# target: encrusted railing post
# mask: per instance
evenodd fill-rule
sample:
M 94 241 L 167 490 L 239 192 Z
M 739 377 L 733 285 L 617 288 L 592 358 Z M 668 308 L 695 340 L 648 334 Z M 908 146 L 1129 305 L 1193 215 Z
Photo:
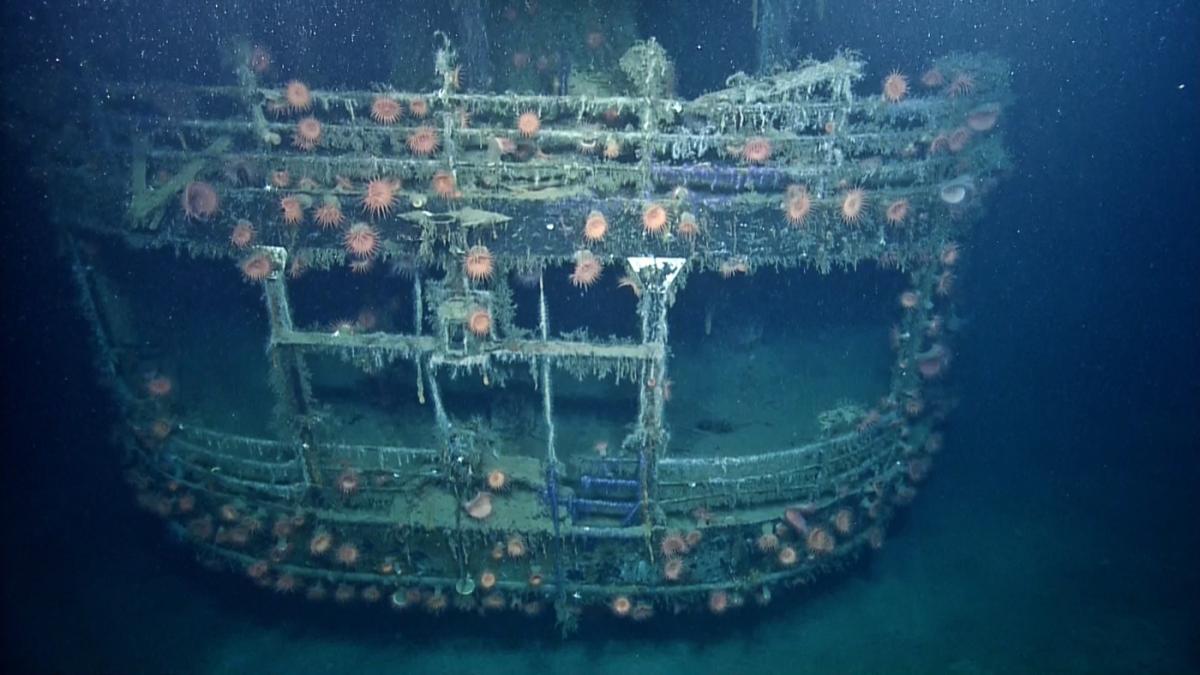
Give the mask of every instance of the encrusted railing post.
M 556 452 L 556 437 L 553 413 L 553 404 L 551 360 L 547 354 L 538 357 L 540 368 L 541 385 L 543 397 L 542 404 L 545 422 L 547 426 L 546 485 L 546 494 L 552 520 L 555 587 L 557 595 L 556 608 L 557 617 L 560 623 L 568 621 L 570 614 L 566 606 L 566 584 L 561 557 L 562 547 L 558 487 L 558 462 Z M 544 272 L 538 279 L 539 301 L 539 329 L 541 340 L 546 343 L 549 338 L 549 319 L 545 293 Z
M 320 484 L 321 480 L 313 456 L 311 421 L 312 394 L 303 357 L 295 346 L 280 343 L 294 331 L 288 298 L 284 271 L 287 267 L 287 249 L 280 247 L 260 247 L 271 258 L 273 270 L 262 283 L 270 324 L 270 337 L 268 355 L 271 366 L 271 385 L 277 397 L 276 418 L 282 433 L 290 433 L 299 445 L 305 481 L 310 484 Z
M 639 388 L 639 412 L 637 438 L 640 509 L 644 526 L 649 530 L 654 522 L 653 510 L 657 461 L 667 442 L 667 436 L 663 420 L 663 404 L 668 388 L 666 346 L 668 335 L 667 312 L 672 300 L 672 286 L 686 262 L 683 258 L 636 257 L 628 259 L 629 266 L 640 279 L 645 290 L 638 307 L 642 322 L 642 343 L 659 347 L 656 358 L 645 361 L 641 367 L 642 377 Z

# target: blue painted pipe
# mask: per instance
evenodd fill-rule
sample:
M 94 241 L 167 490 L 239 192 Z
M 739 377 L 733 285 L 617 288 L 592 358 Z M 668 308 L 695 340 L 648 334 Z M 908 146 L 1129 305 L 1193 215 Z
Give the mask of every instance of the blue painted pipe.
M 573 519 L 577 519 L 591 515 L 626 516 L 631 507 L 636 508 L 639 504 L 629 501 L 617 501 L 579 498 L 572 498 L 567 503 L 567 507 Z
M 589 496 L 595 496 L 613 499 L 617 499 L 636 495 L 639 484 L 638 480 L 595 477 L 586 475 L 580 477 L 580 485 L 581 491 Z

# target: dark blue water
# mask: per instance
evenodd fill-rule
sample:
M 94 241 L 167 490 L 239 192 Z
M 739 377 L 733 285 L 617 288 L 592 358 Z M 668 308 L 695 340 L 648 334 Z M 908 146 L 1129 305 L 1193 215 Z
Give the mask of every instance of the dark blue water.
M 860 49 L 879 78 L 894 66 L 955 50 L 991 50 L 1013 61 L 1016 100 L 1006 132 L 1016 166 L 976 230 L 962 284 L 971 324 L 956 352 L 962 402 L 952 419 L 938 470 L 881 555 L 809 593 L 730 620 L 667 620 L 634 627 L 597 621 L 565 643 L 546 624 L 459 618 L 439 622 L 282 601 L 201 569 L 166 537 L 157 521 L 135 510 L 107 436 L 116 413 L 92 378 L 88 343 L 45 216 L 50 194 L 31 161 L 26 125 L 5 124 L 0 237 L 4 288 L 2 453 L 3 662 L 9 672 L 117 673 L 560 672 L 815 672 L 903 673 L 1200 672 L 1198 490 L 1200 465 L 1200 8 L 1186 2 L 846 2 L 828 2 L 824 20 L 801 23 L 793 36 L 800 52 L 826 57 L 841 45 Z M 387 69 L 364 66 L 358 50 L 395 48 L 402 39 L 421 40 L 447 19 L 449 4 L 398 3 L 414 20 L 400 38 L 369 19 L 386 3 L 188 3 L 189 9 L 163 12 L 156 3 L 10 3 L 4 7 L 4 82 L 16 71 L 55 77 L 144 76 L 210 81 L 223 69 L 211 45 L 240 16 L 289 64 L 320 70 L 330 83 L 385 80 Z M 643 35 L 658 35 L 680 66 L 683 94 L 718 86 L 730 72 L 754 66 L 747 4 L 715 1 L 648 3 L 635 11 Z M 3 86 L 3 101 L 38 93 Z

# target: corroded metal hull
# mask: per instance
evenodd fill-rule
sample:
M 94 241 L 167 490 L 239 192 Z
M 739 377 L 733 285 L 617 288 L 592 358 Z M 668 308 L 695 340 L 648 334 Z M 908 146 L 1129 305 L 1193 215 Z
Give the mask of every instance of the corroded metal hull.
M 108 183 L 82 191 L 67 166 L 56 177 L 90 207 L 58 214 L 103 372 L 124 412 L 131 480 L 142 504 L 165 519 L 208 563 L 247 574 L 262 586 L 347 602 L 389 602 L 399 608 L 551 611 L 568 624 L 588 605 L 637 619 L 664 609 L 697 608 L 720 613 L 812 579 L 883 543 L 888 521 L 916 492 L 942 442 L 938 428 L 952 404 L 947 380 L 954 272 L 985 192 L 1008 167 L 996 122 L 1009 96 L 1005 65 L 984 57 L 953 56 L 934 65 L 948 77 L 970 77 L 961 90 L 931 89 L 896 102 L 854 92 L 864 65 L 850 54 L 766 78 L 733 78 L 728 89 L 689 102 L 664 96 L 652 42 L 630 58 L 631 91 L 609 98 L 459 94 L 449 87 L 425 93 L 315 91 L 306 110 L 289 109 L 284 92 L 259 87 L 248 68 L 233 87 L 112 86 L 110 103 L 97 117 L 116 150 L 84 161 Z M 895 323 L 875 396 L 756 422 L 688 418 L 671 387 L 686 352 L 673 345 L 672 307 L 696 283 L 753 285 L 767 270 L 779 277 L 875 274 L 897 281 L 877 336 Z M 171 370 L 192 359 L 186 337 L 155 352 L 136 315 L 152 276 L 129 284 L 124 260 L 140 249 L 202 286 L 207 275 L 244 276 L 261 292 L 265 365 L 212 376 L 227 397 L 189 396 Z M 342 321 L 299 319 L 293 306 L 342 282 L 393 299 L 386 309 Z M 563 331 L 558 306 L 594 302 L 626 310 L 630 331 L 601 339 L 582 327 Z M 267 371 L 271 424 L 242 429 L 219 412 Z M 736 436 L 746 424 L 786 426 L 794 414 L 817 421 L 770 447 Z M 369 117 L 380 96 L 426 113 L 384 124 Z M 736 314 L 729 308 L 704 312 L 702 335 Z M 188 199 L 198 183 L 214 190 L 219 207 Z M 772 392 L 761 388 L 740 394 L 767 411 Z M 772 377 L 803 389 L 806 376 L 782 369 Z M 761 331 L 733 337 L 734 352 L 747 352 Z M 318 133 L 299 124 L 319 119 Z

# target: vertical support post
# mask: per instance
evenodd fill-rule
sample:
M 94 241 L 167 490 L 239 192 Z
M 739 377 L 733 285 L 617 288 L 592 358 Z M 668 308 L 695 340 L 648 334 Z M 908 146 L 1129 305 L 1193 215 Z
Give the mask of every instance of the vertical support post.
M 648 94 L 644 99 L 644 107 L 642 111 L 642 133 L 640 147 L 639 167 L 641 172 L 640 181 L 641 190 L 645 198 L 650 199 L 654 185 L 653 174 L 653 149 L 654 139 L 657 135 L 658 129 L 655 107 L 656 99 Z
M 444 438 L 449 438 L 451 427 L 449 419 L 446 413 L 441 395 L 439 386 L 436 379 L 436 371 L 431 357 L 424 365 L 429 390 L 434 403 L 435 417 L 438 427 Z
M 788 33 L 791 22 L 790 11 L 795 3 L 788 0 L 756 0 L 753 20 L 757 38 L 758 75 L 768 75 L 777 67 L 785 63 L 788 53 Z
M 280 343 L 294 331 L 284 272 L 287 264 L 287 250 L 280 247 L 260 247 L 261 251 L 271 258 L 274 271 L 263 281 L 264 295 L 269 317 L 270 331 L 268 354 L 271 367 L 271 383 L 277 397 L 277 421 L 281 430 L 293 433 L 300 449 L 301 466 L 306 484 L 321 483 L 321 477 L 315 467 L 309 424 L 312 396 L 303 356 L 292 346 Z
M 423 286 L 421 278 L 420 269 L 414 270 L 413 281 L 414 307 L 413 306 L 414 334 L 418 336 L 422 334 L 423 311 Z M 422 357 L 417 357 L 414 361 L 416 373 L 416 381 L 418 402 L 423 406 L 426 401 L 425 395 L 424 372 L 425 366 Z
M 663 420 L 663 407 L 667 381 L 667 343 L 668 335 L 667 312 L 673 300 L 672 286 L 687 261 L 682 258 L 637 257 L 628 259 L 629 266 L 642 281 L 644 292 L 638 308 L 642 321 L 642 343 L 660 347 L 658 358 L 643 364 L 641 371 L 642 378 L 639 388 L 639 433 L 640 437 L 638 477 L 643 522 L 648 534 L 654 523 L 652 508 L 654 501 L 658 460 L 668 441 Z
M 423 285 L 419 268 L 413 273 L 413 283 L 414 305 L 413 309 L 414 331 L 414 335 L 421 335 L 423 326 L 423 313 L 424 309 L 423 300 Z
M 547 461 L 552 464 L 557 463 L 556 450 L 556 441 L 552 407 L 551 377 L 550 362 L 548 357 L 542 356 L 540 360 L 543 397 L 543 410 L 547 427 Z M 545 297 L 544 284 L 544 275 L 539 275 L 539 325 L 542 342 L 548 341 L 549 329 L 548 311 Z
M 110 324 L 106 322 L 102 311 L 107 309 L 104 305 L 106 295 L 102 292 L 95 292 L 92 285 L 102 283 L 103 277 L 99 267 L 86 265 L 80 259 L 78 245 L 75 238 L 69 231 L 63 235 L 64 250 L 77 291 L 80 310 L 91 329 L 92 337 L 97 353 L 95 360 L 98 369 L 104 377 L 103 381 L 111 386 L 120 405 L 130 409 L 137 399 L 117 374 L 118 362 L 110 337 Z
M 936 263 L 929 261 L 918 265 L 909 275 L 913 290 L 921 300 L 913 310 L 906 311 L 899 325 L 897 339 L 901 341 L 899 351 L 902 361 L 906 361 L 912 366 L 906 369 L 897 366 L 893 368 L 891 392 L 900 401 L 903 392 L 922 389 L 923 382 L 916 373 L 917 356 L 922 352 L 927 327 L 931 319 L 928 303 L 923 300 L 932 297 L 936 294 L 939 271 Z
M 554 563 L 555 587 L 557 593 L 556 614 L 560 622 L 568 621 L 570 616 L 566 606 L 566 582 L 561 557 L 562 553 L 561 522 L 558 494 L 558 464 L 556 452 L 556 438 L 553 414 L 553 399 L 551 362 L 549 356 L 544 355 L 539 358 L 543 413 L 547 428 L 547 446 L 546 493 L 551 515 L 554 538 L 552 544 Z M 539 275 L 539 323 L 540 335 L 543 342 L 549 341 L 549 320 L 545 293 L 544 272 Z
M 489 56 L 490 48 L 483 8 L 482 0 L 454 0 L 452 5 L 458 12 L 460 39 L 463 44 L 462 51 L 467 71 L 471 76 L 470 89 L 476 91 L 489 91 L 493 82 Z

